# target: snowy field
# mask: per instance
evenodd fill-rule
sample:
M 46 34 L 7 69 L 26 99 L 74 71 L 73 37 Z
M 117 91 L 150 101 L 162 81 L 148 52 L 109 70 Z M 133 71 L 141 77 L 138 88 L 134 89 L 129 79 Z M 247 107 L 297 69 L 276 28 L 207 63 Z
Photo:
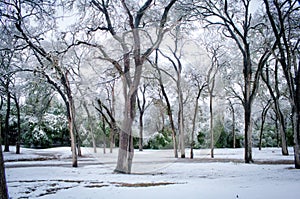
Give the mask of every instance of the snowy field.
M 146 150 L 142 152 L 136 151 L 131 175 L 113 173 L 116 164 L 117 148 L 111 153 L 103 154 L 102 149 L 98 149 L 98 153 L 94 154 L 91 148 L 83 148 L 83 157 L 79 158 L 79 168 L 71 168 L 71 153 L 70 148 L 32 149 L 21 149 L 22 154 L 18 155 L 14 154 L 15 149 L 11 147 L 11 152 L 4 154 L 9 193 L 11 198 L 71 198 L 86 199 L 90 198 L 105 199 L 131 199 L 135 198 L 148 199 L 168 198 L 177 199 L 208 199 L 212 198 L 219 199 L 280 199 L 299 198 L 300 182 L 300 170 L 293 169 L 293 149 L 289 150 L 290 156 L 282 156 L 280 148 L 265 148 L 261 151 L 253 149 L 254 164 L 243 164 L 243 149 L 215 149 L 215 159 L 210 158 L 209 150 L 195 150 L 195 159 L 174 159 L 172 150 Z M 188 149 L 185 156 L 189 157 Z

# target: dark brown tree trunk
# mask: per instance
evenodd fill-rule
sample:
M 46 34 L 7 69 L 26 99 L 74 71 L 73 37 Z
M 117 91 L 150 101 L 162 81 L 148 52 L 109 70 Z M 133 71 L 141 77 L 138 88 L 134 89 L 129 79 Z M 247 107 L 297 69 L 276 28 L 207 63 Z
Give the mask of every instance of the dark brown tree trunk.
M 117 126 L 115 120 L 112 121 L 113 125 L 112 124 L 113 128 L 110 129 L 110 153 L 114 152 L 113 151 L 114 146 L 115 148 L 115 138 L 118 132 Z M 115 117 L 115 100 L 116 102 L 115 95 L 115 82 L 113 82 L 111 94 L 112 97 L 111 102 L 112 100 L 111 105 L 111 114 L 114 119 Z
M 181 85 L 181 68 L 176 72 L 178 73 L 177 76 L 178 77 L 177 82 L 178 97 L 179 103 L 179 128 L 180 140 L 181 158 L 185 158 L 185 143 L 184 126 L 184 116 L 183 101 L 183 97 Z
M 298 39 L 298 37 L 293 34 L 295 30 L 294 27 L 294 22 L 291 20 L 297 10 L 291 9 L 297 2 L 295 1 L 293 5 L 289 4 L 287 5 L 292 7 L 287 10 L 285 6 L 282 6 L 282 3 L 278 1 L 272 1 L 264 0 L 266 10 L 274 35 L 276 39 L 274 43 L 274 47 L 278 48 L 278 53 L 274 54 L 281 65 L 287 84 L 287 86 L 289 93 L 289 98 L 292 110 L 292 118 L 294 138 L 294 144 L 295 168 L 300 169 L 300 62 L 296 58 L 296 52 L 299 47 L 299 41 L 294 44 L 290 42 L 291 38 L 294 39 Z M 270 3 L 272 4 L 270 7 Z M 276 8 L 273 10 L 272 8 Z
M 1 132 L 2 128 L 2 115 L 0 115 L 0 199 L 7 199 L 9 198 L 7 186 L 6 182 L 6 178 L 5 171 L 3 155 L 2 151 L 2 147 L 1 143 L 2 143 L 1 135 L 2 131 Z
M 163 84 L 162 79 L 161 71 L 159 67 L 158 66 L 158 50 L 156 50 L 155 54 L 155 63 L 153 64 L 156 69 L 157 69 L 158 74 L 158 78 L 160 89 L 161 87 L 162 94 L 166 102 L 167 108 L 167 114 L 169 118 L 172 132 L 173 147 L 174 153 L 174 157 L 177 158 L 178 158 L 178 145 L 177 140 L 175 127 L 172 112 L 171 105 L 168 97 Z
M 210 134 L 211 150 L 211 158 L 214 158 L 214 134 L 213 127 L 214 129 L 213 120 L 213 101 L 212 90 L 208 89 L 211 91 L 209 91 L 210 95 L 210 103 L 209 107 L 210 111 Z
M 235 124 L 235 112 L 234 107 L 231 101 L 229 100 L 231 99 L 228 99 L 230 107 L 232 114 L 232 132 L 233 146 L 231 147 L 236 148 L 236 139 Z
M 298 109 L 297 112 L 295 110 L 296 114 L 295 112 L 293 116 L 294 124 L 294 157 L 295 167 L 296 169 L 300 169 L 300 112 Z M 298 102 L 298 107 L 300 104 L 300 102 Z M 299 101 L 300 99 L 299 99 L 300 97 L 298 97 Z M 299 92 L 298 94 L 300 94 Z
M 104 117 L 102 117 L 102 125 L 103 139 L 103 154 L 106 154 L 106 125 Z
M 265 105 L 261 114 L 261 124 L 260 131 L 259 146 L 259 150 L 263 149 L 262 148 L 262 140 L 264 128 L 265 121 L 268 110 L 270 108 L 271 104 L 270 100 L 269 100 L 266 105 L 266 107 Z
M 4 144 L 5 145 L 4 152 L 8 152 L 10 151 L 9 148 L 9 142 L 10 132 L 9 128 L 10 130 L 9 124 L 11 103 L 11 96 L 9 91 L 8 90 L 8 84 L 7 86 L 7 103 L 6 110 L 5 123 Z
M 296 89 L 295 90 L 295 107 L 293 112 L 294 128 L 294 146 L 295 164 L 295 168 L 300 169 L 300 62 L 299 60 L 298 67 L 298 68 L 296 72 L 295 85 Z M 297 63 L 293 63 L 296 65 L 297 65 Z
M 17 133 L 16 148 L 16 154 L 20 154 L 20 144 L 21 128 L 20 113 L 20 107 L 19 102 L 16 95 L 15 97 L 14 95 L 14 99 L 17 111 Z
M 195 131 L 196 119 L 198 111 L 198 101 L 199 97 L 198 99 L 199 94 L 196 99 L 195 105 L 195 109 L 193 119 L 192 133 L 191 138 L 190 158 L 193 159 L 194 155 L 193 148 L 194 150 L 195 143 L 194 138 L 195 140 Z
M 143 151 L 143 125 L 144 127 L 143 122 L 143 112 L 140 112 L 139 121 L 139 151 Z
M 279 123 L 279 130 L 281 137 L 281 141 L 282 155 L 286 155 L 290 154 L 288 152 L 286 137 L 286 130 L 284 117 L 279 104 L 280 92 L 278 86 L 279 79 L 278 78 L 278 61 L 276 61 L 275 66 L 275 87 L 274 92 L 271 86 L 270 79 L 269 71 L 269 67 L 270 66 L 266 65 L 265 75 L 264 75 L 262 70 L 261 74 L 262 80 L 265 82 L 271 96 L 274 103 L 274 106 L 277 119 Z M 276 124 L 278 123 L 275 120 Z

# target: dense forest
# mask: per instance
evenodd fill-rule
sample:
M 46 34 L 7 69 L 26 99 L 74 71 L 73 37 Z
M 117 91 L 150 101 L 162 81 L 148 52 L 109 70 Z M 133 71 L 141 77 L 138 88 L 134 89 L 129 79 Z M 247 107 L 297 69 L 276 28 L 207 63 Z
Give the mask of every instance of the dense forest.
M 174 158 L 194 157 L 193 148 L 210 148 L 212 159 L 214 155 L 214 148 L 245 148 L 245 163 L 253 162 L 252 147 L 282 147 L 282 155 L 288 155 L 287 146 L 293 146 L 295 155 L 295 167 L 300 169 L 300 54 L 299 49 L 300 35 L 300 5 L 298 0 L 148 0 L 141 1 L 123 0 L 0 0 L 1 33 L 0 38 L 0 98 L 1 139 L 5 152 L 9 151 L 9 145 L 16 145 L 16 153 L 21 153 L 20 146 L 39 148 L 58 146 L 72 146 L 72 167 L 78 167 L 77 157 L 81 155 L 80 146 L 93 147 L 96 153 L 98 147 L 109 148 L 110 152 L 118 146 L 118 162 L 114 172 L 130 173 L 135 149 L 174 149 Z M 3 175 L 3 163 L 1 150 L 1 173 Z M 186 154 L 186 148 L 190 148 L 190 154 Z

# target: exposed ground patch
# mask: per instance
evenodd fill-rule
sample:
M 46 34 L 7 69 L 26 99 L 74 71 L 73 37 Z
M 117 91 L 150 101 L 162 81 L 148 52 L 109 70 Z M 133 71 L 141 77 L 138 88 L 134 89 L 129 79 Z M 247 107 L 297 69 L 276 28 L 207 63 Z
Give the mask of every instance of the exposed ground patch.
M 143 183 L 132 183 L 116 182 L 111 182 L 111 184 L 115 184 L 118 187 L 147 187 L 160 186 L 171 185 L 176 184 L 178 183 L 168 182 L 159 182 Z
M 17 185 L 21 183 L 25 183 L 24 189 L 20 194 L 18 198 L 38 198 L 46 195 L 50 195 L 55 194 L 59 191 L 65 190 L 77 187 L 77 186 L 81 186 L 85 188 L 102 188 L 111 186 L 120 187 L 133 187 L 131 188 L 146 187 L 165 186 L 169 185 L 178 184 L 173 182 L 143 182 L 139 183 L 117 182 L 111 182 L 95 181 L 73 180 L 54 179 L 52 180 L 28 180 L 8 181 L 9 187 L 17 187 Z

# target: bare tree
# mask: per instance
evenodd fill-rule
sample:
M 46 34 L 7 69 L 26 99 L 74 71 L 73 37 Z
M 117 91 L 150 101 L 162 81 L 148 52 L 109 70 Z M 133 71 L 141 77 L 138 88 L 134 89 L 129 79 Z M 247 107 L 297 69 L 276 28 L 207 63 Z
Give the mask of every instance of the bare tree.
M 272 48 L 272 52 L 273 56 L 277 59 L 280 64 L 282 68 L 287 85 L 289 94 L 289 99 L 292 111 L 292 117 L 294 137 L 294 146 L 295 168 L 300 169 L 300 67 L 299 54 L 299 45 L 300 41 L 299 36 L 299 2 L 296 0 L 291 1 L 289 0 L 276 0 L 272 1 L 264 0 L 266 11 L 275 38 L 273 46 L 277 49 Z
M 184 100 L 183 101 L 182 82 L 182 64 L 181 60 L 182 54 L 182 49 L 183 45 L 180 45 L 179 42 L 181 36 L 180 35 L 180 26 L 176 26 L 175 32 L 172 36 L 174 41 L 174 48 L 169 47 L 170 56 L 161 50 L 159 50 L 160 54 L 170 62 L 176 74 L 176 78 L 173 78 L 171 74 L 167 73 L 166 74 L 170 76 L 172 80 L 174 80 L 176 84 L 176 88 L 178 96 L 178 105 L 179 109 L 178 116 L 178 125 L 180 140 L 179 138 L 179 143 L 181 154 L 181 158 L 185 158 L 185 148 L 184 117 L 184 110 L 183 106 Z
M 177 139 L 176 131 L 174 123 L 172 110 L 169 98 L 166 91 L 165 87 L 163 83 L 162 71 L 163 71 L 161 67 L 159 67 L 158 62 L 158 48 L 155 52 L 155 60 L 156 61 L 152 62 L 149 60 L 148 60 L 152 66 L 156 69 L 157 73 L 158 74 L 157 79 L 159 83 L 160 89 L 164 99 L 165 99 L 166 104 L 166 108 L 167 114 L 169 118 L 171 127 L 173 144 L 174 156 L 176 158 L 178 158 L 178 154 Z M 162 100 L 159 100 L 158 102 L 162 108 L 163 107 L 165 107 L 159 103 L 162 103 Z M 163 121 L 164 123 L 164 119 L 163 117 Z M 164 128 L 164 125 L 163 126 Z
M 77 167 L 77 160 L 75 126 L 75 109 L 69 78 L 71 71 L 61 66 L 61 57 L 59 52 L 54 50 L 49 50 L 40 42 L 47 33 L 54 28 L 55 21 L 53 15 L 56 3 L 51 1 L 47 2 L 16 1 L 15 1 L 3 2 L 4 6 L 11 7 L 3 13 L 3 24 L 8 24 L 6 28 L 8 29 L 13 28 L 11 31 L 18 40 L 19 41 L 19 45 L 18 49 L 25 50 L 30 49 L 36 59 L 37 64 L 39 67 L 33 69 L 31 68 L 28 69 L 20 68 L 19 71 L 27 71 L 40 74 L 45 78 L 45 81 L 52 85 L 55 90 L 60 94 L 64 101 L 66 106 L 71 140 L 72 158 L 72 163 L 73 167 Z M 38 29 L 32 30 L 31 24 L 29 23 L 29 19 L 36 20 L 41 27 Z M 23 9 L 27 9 L 31 12 L 24 12 Z M 68 46 L 66 51 L 64 49 L 63 54 L 70 48 Z
M 252 52 L 250 46 L 250 34 L 255 28 L 252 23 L 252 16 L 250 10 L 250 4 L 251 0 L 243 0 L 238 3 L 234 1 L 229 1 L 205 0 L 207 1 L 201 2 L 197 5 L 200 10 L 200 14 L 209 25 L 221 26 L 223 29 L 223 34 L 227 37 L 233 40 L 237 46 L 242 56 L 243 74 L 244 80 L 243 93 L 243 97 L 242 102 L 244 109 L 245 140 L 245 162 L 248 163 L 253 162 L 252 155 L 252 134 L 251 115 L 252 105 L 257 91 L 259 80 L 259 72 L 261 68 L 270 54 L 266 52 L 262 53 L 258 66 L 255 68 L 253 65 L 251 55 Z
M 209 100 L 210 120 L 210 132 L 211 152 L 211 158 L 214 158 L 214 143 L 215 145 L 214 136 L 214 123 L 213 104 L 213 99 L 215 96 L 214 92 L 215 86 L 216 76 L 220 66 L 219 60 L 218 56 L 219 58 L 218 52 L 220 48 L 220 46 L 214 47 L 208 47 L 207 45 L 207 50 L 209 54 L 210 60 L 211 65 L 210 66 L 207 75 L 207 87 L 209 95 Z
M 131 9 L 132 2 L 123 0 L 119 2 L 102 1 L 98 0 L 92 0 L 91 3 L 95 10 L 104 17 L 104 21 L 99 25 L 92 28 L 92 31 L 104 30 L 109 32 L 112 37 L 120 46 L 122 53 L 122 60 L 117 60 L 108 54 L 103 46 L 86 42 L 78 42 L 80 43 L 96 47 L 101 53 L 100 59 L 110 62 L 117 70 L 120 74 L 123 85 L 123 94 L 125 103 L 124 110 L 124 115 L 120 135 L 119 149 L 117 165 L 114 172 L 123 173 L 131 173 L 132 162 L 134 153 L 132 130 L 132 126 L 136 113 L 135 107 L 137 96 L 137 92 L 140 82 L 143 69 L 143 65 L 145 61 L 150 55 L 160 44 L 164 35 L 169 29 L 167 27 L 168 15 L 176 0 L 169 1 L 165 6 L 158 22 L 159 24 L 155 39 L 152 39 L 149 34 L 143 35 L 150 43 L 143 53 L 141 44 L 142 40 L 142 29 L 146 30 L 146 25 L 148 22 L 145 16 L 149 10 L 153 9 L 156 5 L 152 0 L 148 0 L 138 8 L 135 10 Z M 113 22 L 113 14 L 109 10 L 115 6 L 120 6 L 115 9 L 117 9 L 124 14 L 126 20 L 124 21 L 125 27 L 118 29 Z M 117 33 L 120 29 L 124 29 L 123 36 L 121 36 Z M 132 68 L 131 60 L 131 54 L 134 63 Z M 128 47 L 130 43 L 132 47 Z M 130 39 L 128 39 L 130 34 Z
M 273 82 L 270 79 L 270 67 L 268 63 L 265 68 L 261 72 L 262 79 L 265 83 L 268 89 L 274 104 L 274 108 L 279 125 L 279 130 L 281 137 L 282 156 L 283 155 L 289 155 L 288 151 L 286 137 L 286 126 L 284 116 L 280 107 L 280 102 L 279 102 L 281 95 L 279 88 L 278 69 L 278 61 L 275 61 L 275 67 L 274 74 L 275 78 Z M 274 85 L 274 88 L 272 88 L 272 85 Z

